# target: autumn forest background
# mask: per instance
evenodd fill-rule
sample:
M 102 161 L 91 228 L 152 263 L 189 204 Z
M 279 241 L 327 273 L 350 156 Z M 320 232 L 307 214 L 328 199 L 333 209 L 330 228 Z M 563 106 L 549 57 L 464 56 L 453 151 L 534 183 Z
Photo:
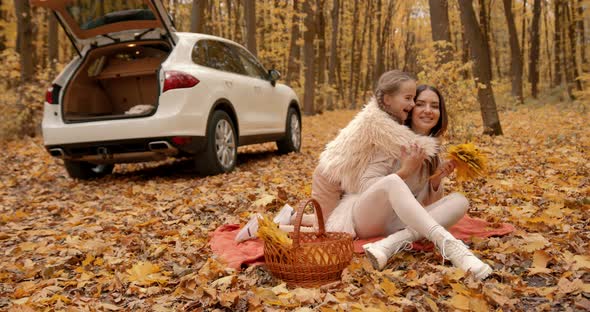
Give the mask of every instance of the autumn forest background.
M 342 311 L 400 309 L 424 311 L 467 310 L 523 310 L 560 311 L 590 310 L 590 223 L 590 170 L 588 114 L 590 95 L 590 0 L 363 0 L 164 0 L 178 31 L 201 32 L 229 38 L 249 48 L 267 68 L 279 69 L 283 82 L 296 89 L 303 113 L 302 153 L 279 156 L 273 143 L 239 148 L 239 167 L 232 173 L 210 177 L 196 176 L 181 159 L 158 163 L 118 165 L 111 177 L 83 182 L 67 177 L 61 161 L 49 156 L 43 146 L 40 128 L 45 92 L 53 79 L 77 53 L 51 13 L 20 0 L 0 0 L 0 53 L 3 67 L 0 71 L 0 158 L 3 169 L 0 185 L 0 310 L 182 310 L 299 310 Z M 496 270 L 496 275 L 484 282 L 474 282 L 447 264 L 443 266 L 435 252 L 410 252 L 396 257 L 384 272 L 377 272 L 360 256 L 345 271 L 342 283 L 321 289 L 288 289 L 260 266 L 237 272 L 226 268 L 208 247 L 209 233 L 224 224 L 246 222 L 252 212 L 274 213 L 285 203 L 294 204 L 310 195 L 311 176 L 321 150 L 367 101 L 380 74 L 389 69 L 400 69 L 414 73 L 420 82 L 439 86 L 445 96 L 450 116 L 450 128 L 445 138 L 446 145 L 472 141 L 488 155 L 490 175 L 468 182 L 457 182 L 453 174 L 447 182 L 448 191 L 463 191 L 471 203 L 470 215 L 497 225 L 503 222 L 514 224 L 518 230 L 508 236 L 473 240 L 469 245 Z

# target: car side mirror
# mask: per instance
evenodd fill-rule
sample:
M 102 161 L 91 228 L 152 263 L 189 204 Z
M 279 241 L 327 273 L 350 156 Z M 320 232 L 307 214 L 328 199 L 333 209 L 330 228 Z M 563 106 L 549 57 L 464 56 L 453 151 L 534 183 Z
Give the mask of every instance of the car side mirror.
M 269 69 L 269 78 L 272 85 L 274 86 L 276 85 L 276 81 L 280 79 L 281 76 L 279 71 L 275 69 L 271 69 L 270 71 Z

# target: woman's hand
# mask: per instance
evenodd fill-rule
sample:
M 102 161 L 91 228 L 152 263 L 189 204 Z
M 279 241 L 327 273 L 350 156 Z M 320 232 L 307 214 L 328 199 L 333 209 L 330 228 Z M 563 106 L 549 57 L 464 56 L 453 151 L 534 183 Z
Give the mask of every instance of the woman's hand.
M 408 147 L 402 146 L 401 151 L 400 162 L 401 164 L 400 169 L 395 173 L 401 178 L 405 180 L 409 176 L 420 169 L 426 157 L 424 149 L 420 147 L 416 144 L 412 144 Z
M 438 188 L 443 178 L 448 176 L 454 171 L 456 167 L 456 163 L 452 160 L 448 161 L 446 161 L 441 164 L 430 178 L 430 182 L 434 190 L 438 190 Z

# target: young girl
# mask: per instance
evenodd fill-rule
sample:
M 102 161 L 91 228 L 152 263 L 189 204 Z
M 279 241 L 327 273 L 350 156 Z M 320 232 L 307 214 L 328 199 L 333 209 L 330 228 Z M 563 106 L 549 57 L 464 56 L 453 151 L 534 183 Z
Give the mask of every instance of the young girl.
M 364 246 L 367 256 L 375 268 L 382 269 L 390 256 L 404 248 L 409 242 L 425 237 L 435 243 L 444 258 L 450 260 L 456 266 L 466 271 L 471 271 L 477 279 L 483 279 L 491 273 L 491 268 L 473 255 L 461 241 L 453 237 L 445 228 L 458 218 L 447 218 L 449 211 L 458 211 L 462 217 L 467 204 L 465 198 L 457 194 L 452 194 L 435 202 L 426 210 L 411 190 L 425 184 L 434 191 L 438 191 L 438 186 L 432 183 L 412 183 L 412 177 L 421 175 L 423 164 L 427 157 L 434 157 L 437 151 L 437 141 L 434 137 L 418 135 L 403 125 L 414 105 L 416 90 L 415 80 L 407 74 L 399 71 L 391 71 L 382 75 L 379 80 L 374 99 L 326 146 L 313 176 L 312 195 L 320 204 L 325 217 L 327 230 L 347 232 L 361 239 L 381 235 L 391 235 L 380 241 Z M 432 102 L 427 113 L 412 115 L 415 125 L 421 127 L 432 121 Z M 441 170 L 449 171 L 451 165 L 442 165 Z

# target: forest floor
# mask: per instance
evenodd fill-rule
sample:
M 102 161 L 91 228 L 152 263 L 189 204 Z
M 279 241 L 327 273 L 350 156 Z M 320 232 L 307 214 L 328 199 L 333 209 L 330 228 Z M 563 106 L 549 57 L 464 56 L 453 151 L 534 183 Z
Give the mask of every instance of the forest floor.
M 469 246 L 496 270 L 485 282 L 476 282 L 432 252 L 405 252 L 397 256 L 383 272 L 374 271 L 363 256 L 356 256 L 344 273 L 342 282 L 329 287 L 289 289 L 261 266 L 253 267 L 238 272 L 227 268 L 211 254 L 208 234 L 223 224 L 245 223 L 253 211 L 275 213 L 285 203 L 295 204 L 310 195 L 311 175 L 324 145 L 355 115 L 354 111 L 336 111 L 303 118 L 303 145 L 301 153 L 279 156 L 273 143 L 240 148 L 239 166 L 233 173 L 201 178 L 190 171 L 190 160 L 116 166 L 114 175 L 95 181 L 76 181 L 68 177 L 61 161 L 48 156 L 39 137 L 1 143 L 0 163 L 4 169 L 0 181 L 0 310 L 26 311 L 33 310 L 101 311 L 140 310 L 160 311 L 193 310 L 244 311 L 249 310 L 350 311 L 391 310 L 424 311 L 455 310 L 570 311 L 590 309 L 590 151 L 589 114 L 580 108 L 560 104 L 542 106 L 526 105 L 499 113 L 505 135 L 496 137 L 481 136 L 480 113 L 467 113 L 462 120 L 450 121 L 458 125 L 447 144 L 473 142 L 487 154 L 491 169 L 488 176 L 469 182 L 456 182 L 453 175 L 447 184 L 448 191 L 464 191 L 471 204 L 469 214 L 496 224 L 504 222 L 513 224 L 517 230 L 507 236 L 472 240 Z

